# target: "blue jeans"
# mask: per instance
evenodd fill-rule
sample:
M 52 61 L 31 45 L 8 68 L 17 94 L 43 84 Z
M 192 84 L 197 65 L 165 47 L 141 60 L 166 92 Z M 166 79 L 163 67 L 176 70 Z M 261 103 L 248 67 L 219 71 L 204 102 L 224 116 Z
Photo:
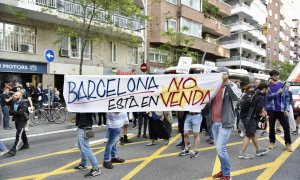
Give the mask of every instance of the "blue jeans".
M 77 132 L 78 140 L 78 146 L 80 150 L 81 157 L 82 157 L 80 165 L 81 165 L 85 167 L 87 166 L 87 160 L 88 158 L 91 164 L 93 169 L 96 170 L 99 168 L 99 165 L 97 160 L 89 144 L 89 139 L 84 137 L 84 130 L 79 128 L 78 128 Z
M 107 131 L 108 139 L 105 150 L 104 157 L 104 161 L 110 161 L 112 157 L 113 158 L 116 158 L 117 156 L 117 148 L 116 150 L 117 143 L 119 139 L 121 131 L 122 128 L 108 128 Z
M 224 128 L 222 127 L 222 123 L 213 123 L 212 126 L 212 131 L 214 138 L 214 142 L 216 146 L 217 153 L 220 160 L 221 166 L 221 170 L 224 176 L 230 176 L 230 165 L 229 156 L 227 152 L 226 145 L 229 139 L 232 129 L 233 128 Z
M 9 127 L 9 106 L 2 106 L 3 118 L 3 128 L 5 128 Z
M 0 152 L 5 151 L 3 150 L 7 150 L 7 148 L 1 140 L 0 141 Z

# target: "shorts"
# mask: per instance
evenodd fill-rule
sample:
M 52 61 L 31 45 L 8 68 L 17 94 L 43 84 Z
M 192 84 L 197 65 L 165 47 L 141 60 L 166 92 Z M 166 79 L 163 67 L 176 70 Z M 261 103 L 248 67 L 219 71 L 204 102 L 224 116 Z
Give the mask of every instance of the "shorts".
M 256 132 L 257 127 L 257 123 L 256 123 L 255 119 L 252 119 L 248 120 L 248 123 L 246 119 L 242 119 L 243 125 L 244 123 L 246 137 L 254 137 Z
M 198 133 L 200 132 L 200 128 L 202 120 L 202 115 L 200 114 L 193 115 L 187 114 L 184 124 L 184 131 L 193 131 L 194 133 Z

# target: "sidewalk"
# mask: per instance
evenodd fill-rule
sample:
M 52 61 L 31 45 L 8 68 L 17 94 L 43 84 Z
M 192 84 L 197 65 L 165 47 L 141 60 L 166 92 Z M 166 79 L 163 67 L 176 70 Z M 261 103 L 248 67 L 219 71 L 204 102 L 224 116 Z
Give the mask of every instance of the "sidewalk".
M 40 124 L 34 127 L 29 127 L 29 131 L 26 132 L 28 136 L 29 135 L 38 134 L 56 131 L 62 130 L 71 129 L 75 128 L 75 113 L 69 113 L 68 118 L 65 122 L 61 124 L 57 124 L 53 122 L 44 121 L 40 122 Z M 4 130 L 2 125 L 1 124 L 0 131 L 0 139 L 3 139 L 15 137 L 16 131 L 16 130 L 14 127 L 14 122 L 10 121 L 10 126 L 14 129 L 10 130 Z M 73 120 L 72 122 L 70 121 Z

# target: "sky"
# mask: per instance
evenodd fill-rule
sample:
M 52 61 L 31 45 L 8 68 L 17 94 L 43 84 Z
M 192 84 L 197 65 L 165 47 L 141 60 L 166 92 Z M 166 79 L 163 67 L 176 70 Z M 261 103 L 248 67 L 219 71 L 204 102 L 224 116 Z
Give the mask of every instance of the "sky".
M 300 19 L 300 0 L 281 0 L 284 5 L 284 8 L 282 9 L 284 14 L 286 18 L 291 20 L 292 19 Z

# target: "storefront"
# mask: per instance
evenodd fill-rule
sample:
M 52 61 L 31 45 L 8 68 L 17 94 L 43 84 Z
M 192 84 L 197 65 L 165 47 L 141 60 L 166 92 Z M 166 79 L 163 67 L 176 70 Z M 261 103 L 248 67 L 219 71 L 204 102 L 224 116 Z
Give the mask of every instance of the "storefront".
M 1 90 L 5 82 L 10 82 L 12 83 L 17 82 L 22 84 L 23 86 L 27 82 L 31 83 L 32 86 L 39 82 L 42 82 L 42 74 L 46 74 L 47 72 L 47 65 L 46 63 L 26 62 L 17 61 L 5 60 L 0 59 L 0 80 Z

